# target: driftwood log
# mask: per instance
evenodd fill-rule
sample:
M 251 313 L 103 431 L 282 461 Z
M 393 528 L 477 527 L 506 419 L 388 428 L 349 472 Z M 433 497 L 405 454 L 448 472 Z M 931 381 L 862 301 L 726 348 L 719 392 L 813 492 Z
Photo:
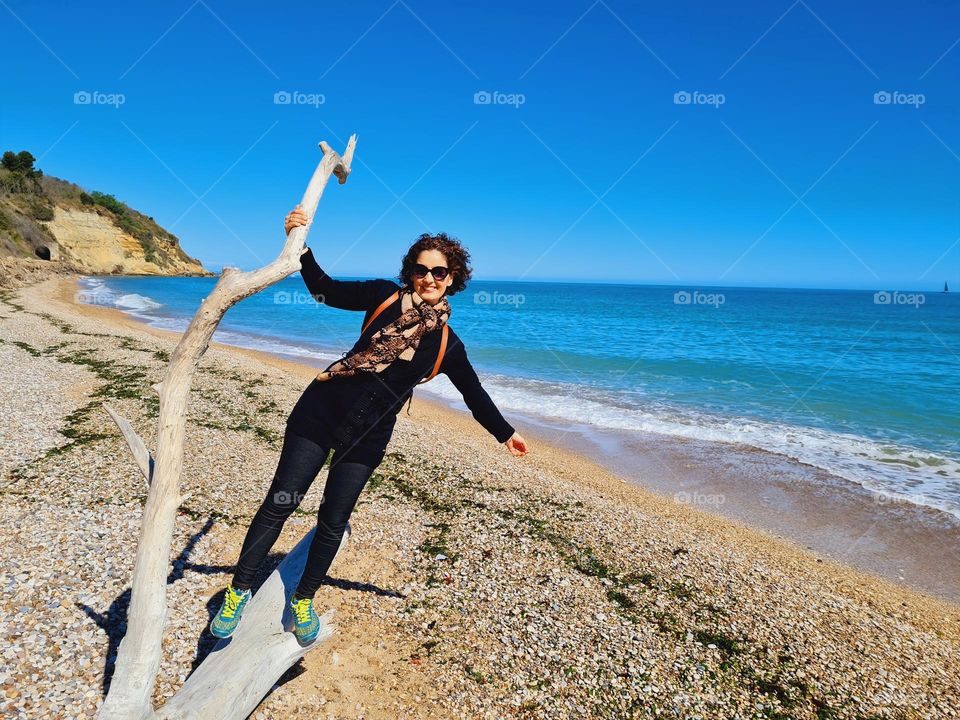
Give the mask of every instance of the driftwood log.
M 304 568 L 315 528 L 301 540 L 251 599 L 244 610 L 242 622 L 230 638 L 220 640 L 203 662 L 188 678 L 179 691 L 156 711 L 155 717 L 167 720 L 215 720 L 221 718 L 247 718 L 286 670 L 308 652 L 331 636 L 334 631 L 331 621 L 335 611 L 331 610 L 322 616 L 323 627 L 317 638 L 309 646 L 301 646 L 290 630 L 292 621 L 286 608 L 287 600 L 294 590 Z M 348 537 L 345 533 L 342 549 Z
M 151 703 L 160 664 L 163 634 L 168 616 L 166 589 L 176 511 L 184 500 L 180 488 L 188 396 L 196 368 L 225 312 L 233 305 L 296 272 L 310 224 L 292 229 L 278 257 L 266 266 L 249 272 L 225 266 L 212 292 L 204 300 L 172 354 L 163 380 L 152 387 L 161 398 L 154 459 L 130 423 L 110 408 L 106 408 L 124 436 L 147 483 L 148 489 L 133 571 L 126 632 L 120 644 L 110 688 L 97 716 L 101 720 L 140 720 L 175 717 L 232 719 L 246 717 L 286 670 L 306 652 L 333 633 L 328 626 L 311 646 L 301 648 L 293 635 L 282 628 L 287 590 L 302 570 L 311 534 L 302 540 L 246 606 L 243 619 L 234 636 L 218 644 L 175 696 L 158 710 Z M 322 156 L 300 204 L 311 223 L 330 175 L 345 183 L 350 171 L 357 136 L 352 135 L 342 156 L 321 141 Z M 230 672 L 217 672 L 229 660 Z

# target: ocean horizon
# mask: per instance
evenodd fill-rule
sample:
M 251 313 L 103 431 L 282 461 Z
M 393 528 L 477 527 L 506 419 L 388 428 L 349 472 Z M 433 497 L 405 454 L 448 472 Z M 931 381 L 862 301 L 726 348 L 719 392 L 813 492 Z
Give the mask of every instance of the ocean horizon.
M 755 448 L 807 464 L 894 501 L 934 508 L 960 516 L 960 297 L 939 292 L 659 285 L 613 283 L 474 280 L 464 292 L 451 298 L 451 319 L 487 389 L 507 417 L 514 412 L 556 423 L 577 423 L 602 431 L 633 432 Z M 229 309 L 214 337 L 215 341 L 297 358 L 321 368 L 351 347 L 359 331 L 362 314 L 318 305 L 296 274 Z M 119 309 L 154 327 L 182 332 L 218 278 L 118 276 L 87 276 L 81 279 L 80 301 Z M 455 404 L 460 395 L 443 375 L 417 390 Z
M 860 287 L 840 286 L 820 286 L 813 284 L 789 285 L 772 285 L 752 283 L 721 285 L 714 285 L 709 282 L 690 281 L 684 284 L 685 287 L 695 287 L 699 289 L 738 289 L 857 292 L 878 292 L 877 288 L 882 284 L 886 292 L 896 292 L 933 294 L 944 293 L 943 287 L 947 286 L 946 295 L 956 291 L 960 294 L 960 280 L 955 280 L 952 286 L 949 278 L 944 281 L 932 281 L 925 287 L 915 287 L 911 285 L 914 281 L 887 283 L 874 283 Z M 677 288 L 680 284 L 672 282 L 631 281 L 619 279 L 584 278 L 560 278 L 542 277 L 526 280 L 518 280 L 508 277 L 498 277 L 494 275 L 484 275 L 484 280 L 471 280 L 471 288 L 478 283 L 515 284 L 532 284 L 604 285 L 632 287 Z M 252 265 L 245 267 L 227 264 L 206 264 L 204 268 L 219 276 L 227 266 L 245 272 L 249 272 L 258 269 L 261 265 Z M 373 277 L 368 275 L 354 275 L 338 274 L 336 279 L 351 280 L 365 280 Z M 95 277 L 118 277 L 117 275 Z M 126 277 L 146 277 L 148 276 L 124 276 Z M 396 281 L 396 276 L 388 278 Z

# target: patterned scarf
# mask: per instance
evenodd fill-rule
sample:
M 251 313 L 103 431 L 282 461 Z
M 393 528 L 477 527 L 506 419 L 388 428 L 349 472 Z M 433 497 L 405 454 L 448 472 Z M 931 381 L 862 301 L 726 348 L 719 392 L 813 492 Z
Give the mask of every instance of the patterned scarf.
M 398 318 L 374 333 L 367 348 L 334 362 L 317 375 L 317 380 L 324 381 L 337 376 L 352 376 L 359 372 L 381 372 L 398 358 L 409 361 L 414 355 L 423 334 L 443 326 L 451 315 L 451 308 L 445 295 L 436 305 L 431 305 L 412 289 L 400 290 L 401 313 Z

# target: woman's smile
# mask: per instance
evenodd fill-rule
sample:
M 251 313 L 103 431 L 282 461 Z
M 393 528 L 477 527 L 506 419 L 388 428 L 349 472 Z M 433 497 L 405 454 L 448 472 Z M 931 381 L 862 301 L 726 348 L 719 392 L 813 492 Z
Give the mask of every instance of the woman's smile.
M 412 278 L 413 288 L 425 301 L 432 305 L 440 301 L 453 280 L 452 273 L 447 273 L 443 280 L 438 280 L 434 277 L 432 272 L 428 272 L 422 277 L 417 277 L 415 273 Z M 432 270 L 438 267 L 448 268 L 447 257 L 438 250 L 431 250 L 420 251 L 416 263 Z

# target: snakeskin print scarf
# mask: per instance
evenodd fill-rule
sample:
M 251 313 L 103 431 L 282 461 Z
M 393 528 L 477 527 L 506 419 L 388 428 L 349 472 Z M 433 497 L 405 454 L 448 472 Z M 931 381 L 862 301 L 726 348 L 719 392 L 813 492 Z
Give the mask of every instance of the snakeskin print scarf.
M 374 333 L 367 348 L 334 362 L 317 375 L 317 380 L 325 381 L 333 377 L 354 375 L 359 372 L 381 372 L 398 358 L 409 361 L 414 355 L 423 334 L 443 326 L 451 315 L 451 308 L 445 295 L 436 305 L 431 305 L 412 289 L 400 290 L 401 313 L 398 318 Z

